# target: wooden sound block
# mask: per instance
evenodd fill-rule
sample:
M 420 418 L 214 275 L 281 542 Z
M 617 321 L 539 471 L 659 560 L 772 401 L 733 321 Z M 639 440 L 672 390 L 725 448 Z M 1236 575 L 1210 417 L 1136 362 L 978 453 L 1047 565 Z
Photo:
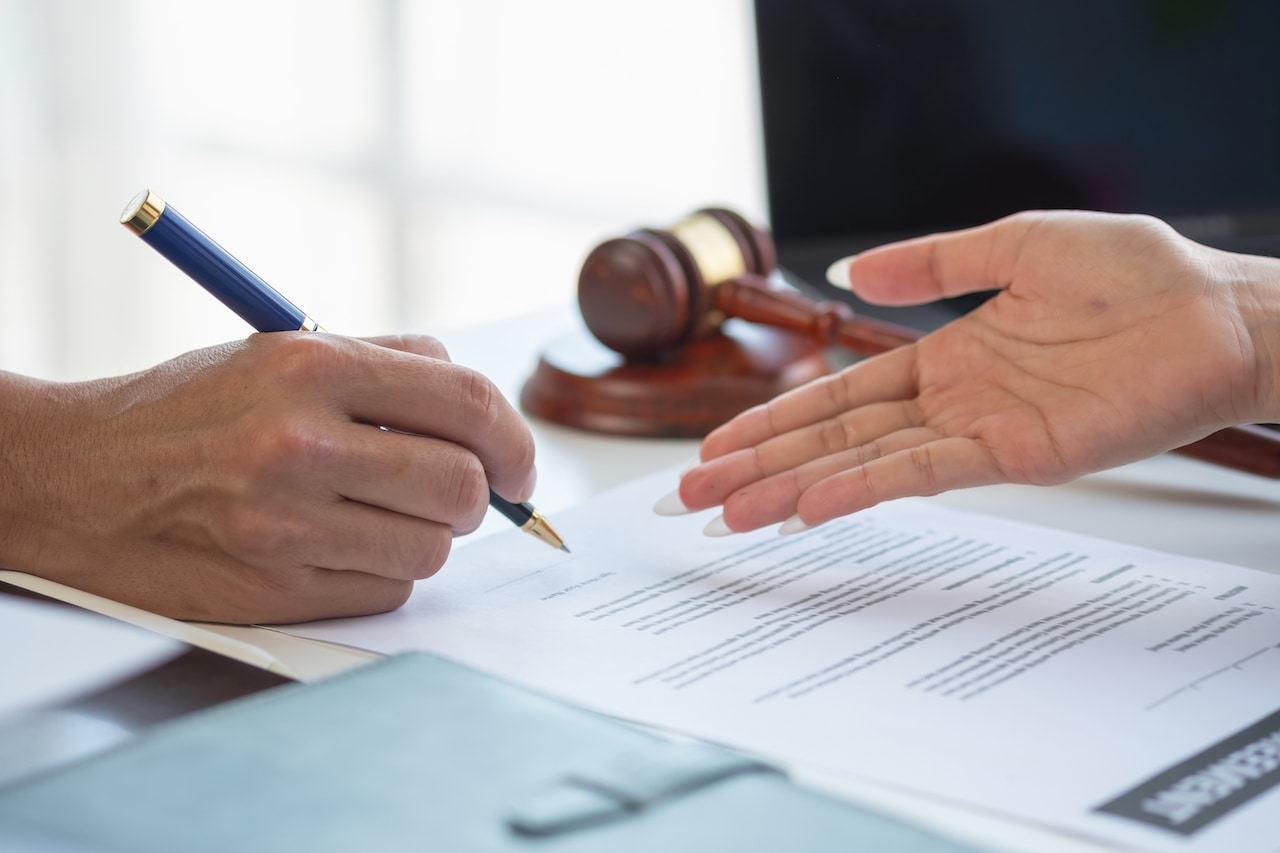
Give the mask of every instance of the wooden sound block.
M 542 356 L 535 371 L 523 388 L 519 402 L 526 413 L 552 422 L 594 432 L 629 436 L 699 438 L 743 411 L 831 371 L 822 346 L 793 333 L 731 321 L 720 332 L 688 344 L 667 360 L 651 362 L 629 361 L 582 333 L 558 338 Z

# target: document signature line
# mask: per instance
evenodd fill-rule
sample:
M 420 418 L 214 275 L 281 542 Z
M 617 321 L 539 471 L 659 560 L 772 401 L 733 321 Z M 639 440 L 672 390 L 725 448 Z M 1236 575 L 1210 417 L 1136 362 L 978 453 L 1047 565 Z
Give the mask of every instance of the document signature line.
M 496 591 L 505 587 L 522 581 L 546 571 L 557 567 L 572 560 L 572 557 L 567 557 L 556 562 L 515 577 L 509 579 L 497 585 L 484 590 L 486 594 Z
M 1267 652 L 1280 646 L 1270 645 L 1198 678 L 1162 697 L 1144 708 L 1145 711 L 1151 711 L 1164 704 L 1181 694 L 1190 690 L 1198 690 L 1201 684 L 1231 670 L 1241 671 L 1245 663 Z

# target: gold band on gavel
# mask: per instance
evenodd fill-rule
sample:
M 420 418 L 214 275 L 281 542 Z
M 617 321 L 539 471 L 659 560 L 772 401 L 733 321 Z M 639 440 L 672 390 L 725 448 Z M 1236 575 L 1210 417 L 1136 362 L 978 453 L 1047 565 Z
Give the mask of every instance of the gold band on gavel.
M 701 213 L 692 215 L 668 229 L 688 248 L 706 285 L 713 286 L 727 280 L 739 277 L 747 272 L 747 265 L 740 246 L 728 228 L 710 216 Z

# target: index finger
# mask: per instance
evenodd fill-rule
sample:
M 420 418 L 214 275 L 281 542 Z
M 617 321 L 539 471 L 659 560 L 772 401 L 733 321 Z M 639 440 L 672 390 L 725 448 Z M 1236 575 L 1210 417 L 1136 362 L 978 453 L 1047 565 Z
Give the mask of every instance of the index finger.
M 820 422 L 865 405 L 914 398 L 916 394 L 916 345 L 907 345 L 875 356 L 838 373 L 823 377 L 744 412 L 708 435 L 702 445 L 701 458 L 704 462 L 738 450 L 756 446 L 774 437 Z
M 523 419 L 488 378 L 473 369 L 432 358 L 347 338 L 351 351 L 345 362 L 345 381 L 336 394 L 345 414 L 358 421 L 387 427 L 398 431 L 441 438 L 467 448 L 481 460 L 491 487 L 506 499 L 518 502 L 528 499 L 532 490 L 535 451 L 532 436 Z
M 1026 211 L 978 227 L 916 238 L 875 248 L 835 263 L 828 272 L 829 279 L 834 285 L 851 290 L 867 301 L 885 305 L 917 304 L 977 291 L 1006 288 L 1012 281 L 1024 249 L 1040 225 L 1061 220 L 1063 215 Z

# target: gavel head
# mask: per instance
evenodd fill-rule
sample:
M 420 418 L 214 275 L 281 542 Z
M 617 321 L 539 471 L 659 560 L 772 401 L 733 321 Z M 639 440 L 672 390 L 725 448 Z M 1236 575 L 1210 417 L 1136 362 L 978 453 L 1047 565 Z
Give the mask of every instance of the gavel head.
M 597 246 L 587 257 L 579 278 L 578 301 L 586 326 L 602 344 L 632 359 L 655 359 L 716 328 L 722 319 L 714 309 L 714 288 L 722 282 L 747 274 L 766 275 L 776 267 L 776 250 L 768 233 L 751 225 L 741 216 L 726 209 L 704 209 L 665 229 L 640 229 Z

